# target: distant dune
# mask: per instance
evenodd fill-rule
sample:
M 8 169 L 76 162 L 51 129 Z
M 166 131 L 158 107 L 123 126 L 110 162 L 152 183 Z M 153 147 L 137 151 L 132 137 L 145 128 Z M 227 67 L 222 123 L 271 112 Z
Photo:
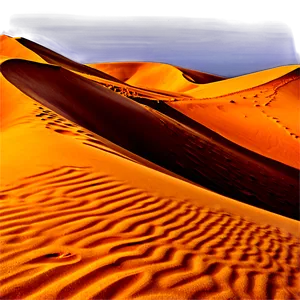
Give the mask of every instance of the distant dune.
M 123 62 L 118 63 L 111 63 L 91 64 L 90 66 L 98 69 L 113 76 L 130 85 L 150 89 L 155 89 L 181 93 L 194 88 L 197 87 L 197 84 L 201 84 L 218 81 L 224 79 L 223 77 L 186 69 L 166 64 L 146 62 Z
M 299 175 L 296 146 L 299 142 L 297 112 L 299 101 L 297 90 L 299 75 L 297 67 L 284 67 L 266 71 L 266 76 L 250 74 L 251 90 L 245 90 L 247 75 L 236 81 L 239 86 L 234 85 L 235 94 L 206 99 L 193 98 L 184 91 L 184 85 L 206 86 L 224 84 L 228 90 L 232 79 L 218 78 L 198 72 L 160 64 L 157 69 L 147 63 L 131 68 L 135 64 L 106 64 L 106 70 L 81 65 L 28 41 L 1 36 L 0 92 L 1 102 L 1 141 L 0 232 L 1 252 L 0 295 L 4 299 L 299 299 L 299 224 L 298 217 Z M 179 86 L 151 81 L 151 74 L 158 76 L 160 67 L 165 73 L 160 80 L 174 78 Z M 149 76 L 149 86 L 133 86 L 134 73 L 147 85 L 143 72 Z M 199 83 L 193 83 L 182 75 L 190 76 Z
M 209 84 L 199 86 L 196 88 L 187 92 L 187 94 L 195 98 L 202 99 L 206 98 L 221 97 L 230 94 L 255 88 L 256 87 L 268 83 L 281 77 L 299 68 L 300 65 L 290 65 L 288 66 L 284 66 L 257 72 L 233 78 L 230 78 L 225 81 L 213 82 Z

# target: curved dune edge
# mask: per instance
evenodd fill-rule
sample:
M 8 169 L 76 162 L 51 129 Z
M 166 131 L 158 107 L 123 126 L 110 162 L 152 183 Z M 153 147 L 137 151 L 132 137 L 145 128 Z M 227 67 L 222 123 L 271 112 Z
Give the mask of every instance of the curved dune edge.
M 225 95 L 232 94 L 254 88 L 261 85 L 268 83 L 293 71 L 294 71 L 300 67 L 300 65 L 287 65 L 252 73 L 240 76 L 217 82 L 210 83 L 205 85 L 202 85 L 194 89 L 187 91 L 186 94 L 195 98 L 201 99 L 205 99 L 217 97 L 221 97 Z
M 298 122 L 300 111 L 299 91 L 300 79 L 299 68 L 289 73 L 272 81 L 249 90 L 206 100 L 201 100 L 170 102 L 167 104 L 189 117 L 223 136 L 233 142 L 262 155 L 291 166 L 300 169 L 300 159 L 299 155 L 300 139 L 300 127 Z
M 224 77 L 187 69 L 163 63 L 149 62 L 116 62 L 112 63 L 103 63 L 87 64 L 90 66 L 111 75 L 128 84 L 134 86 L 150 89 L 165 90 L 163 91 L 183 93 L 188 90 L 195 88 L 200 84 L 203 84 L 223 80 Z
M 21 36 L 16 36 L 10 37 L 0 33 L 0 43 L 2 44 L 0 50 L 0 54 L 6 56 L 25 59 L 37 62 L 53 64 L 64 67 L 68 69 L 86 74 L 97 76 L 97 77 L 116 82 L 119 82 L 119 80 L 109 75 L 97 70 L 84 65 L 63 55 L 52 50 L 40 44 L 27 39 Z
M 16 39 L 5 35 L 0 35 L 0 55 L 12 58 L 19 58 L 26 59 L 38 62 L 40 62 L 44 63 L 45 61 L 38 55 L 35 52 L 31 51 L 25 47 L 18 43 Z
M 0 73 L 1 87 L 1 104 L 5 104 L 5 110 L 0 112 L 5 119 L 5 125 L 0 132 L 1 147 L 0 198 L 0 265 L 0 294 L 2 299 L 216 299 L 299 299 L 299 232 L 299 222 L 232 200 L 144 166 L 122 149 L 81 127 L 28 97 L 10 83 Z
M 92 165 L 99 171 L 111 164 L 107 162 L 103 165 L 101 162 L 94 158 L 103 155 L 109 155 L 112 165 L 116 165 L 121 162 L 128 166 L 134 171 L 135 168 L 145 170 L 146 174 L 155 174 L 160 177 L 152 187 L 154 190 L 159 189 L 159 183 L 161 179 L 168 180 L 168 184 L 173 181 L 173 185 L 179 184 L 175 192 L 175 195 L 179 192 L 183 198 L 185 191 L 180 192 L 182 186 L 188 185 L 189 189 L 198 191 L 200 188 L 178 179 L 173 178 L 163 173 L 159 170 L 149 169 L 143 162 L 137 165 L 134 159 L 130 160 L 126 159 L 126 150 L 121 148 L 112 149 L 114 145 L 113 142 L 109 145 L 114 152 L 105 152 L 105 149 L 97 149 L 94 147 L 89 147 L 81 141 L 87 141 L 87 138 L 92 138 L 88 130 L 58 115 L 53 111 L 45 107 L 27 96 L 10 83 L 0 73 L 1 85 L 7 84 L 8 89 L 4 90 L 2 103 L 8 103 L 15 107 L 19 106 L 21 109 L 16 109 L 10 114 L 7 113 L 7 122 L 9 126 L 4 130 L 0 130 L 3 143 L 2 151 L 3 157 L 1 167 L 4 173 L 1 173 L 1 185 L 7 185 L 11 182 L 17 182 L 19 178 L 33 175 L 30 166 L 35 168 L 35 173 L 43 173 L 52 163 L 43 163 L 44 156 L 50 155 L 54 165 L 65 159 L 66 165 L 76 164 L 76 160 L 79 156 L 84 165 Z M 267 222 L 277 226 L 282 222 L 271 222 L 272 217 L 268 220 L 257 218 L 259 212 L 264 215 L 275 217 L 275 220 L 286 220 L 291 224 L 298 224 L 298 222 L 278 215 L 273 214 L 257 208 L 243 204 L 237 201 L 231 200 L 231 205 L 224 205 L 231 213 L 238 213 L 239 207 L 247 207 L 249 211 L 254 210 L 253 216 L 255 221 Z M 206 205 L 210 205 L 219 209 L 223 200 L 227 198 L 205 190 L 201 188 L 202 192 L 211 195 L 216 195 L 212 198 L 207 200 L 203 199 Z M 115 167 L 114 171 L 123 176 L 121 180 L 128 180 L 127 171 L 127 167 L 121 168 Z M 77 153 L 71 149 L 73 145 L 79 150 L 90 154 L 84 155 L 78 154 L 73 157 L 66 154 L 68 150 Z M 149 183 L 151 186 L 151 180 L 147 181 L 134 177 L 134 182 L 141 184 L 143 188 L 147 188 Z M 24 143 L 18 143 L 18 147 L 11 147 L 12 144 L 19 139 Z M 297 231 L 297 226 L 285 229 L 289 231 L 292 230 L 294 235 Z M 42 147 L 36 147 L 36 141 L 41 140 Z M 75 132 L 82 135 L 81 139 L 76 137 Z M 20 157 L 17 153 L 26 153 L 26 156 Z M 171 187 L 167 192 L 171 191 L 174 196 L 174 191 Z M 198 199 L 196 195 L 193 201 L 197 203 Z M 116 155 L 114 153 L 123 155 L 125 156 Z M 118 163 L 113 163 L 115 159 Z M 55 151 L 55 147 L 59 148 Z M 34 160 L 36 164 L 32 164 Z
M 166 64 L 147 62 L 116 62 L 112 63 L 103 63 L 87 64 L 90 66 L 112 75 L 116 77 L 130 85 L 141 87 L 148 89 L 155 89 L 164 91 L 181 93 L 189 97 L 199 99 L 206 99 L 218 97 L 251 89 L 270 82 L 291 72 L 297 69 L 300 65 L 290 65 L 277 67 L 232 78 L 225 78 L 209 74 L 183 68 Z M 206 78 L 201 82 L 201 77 Z
M 1 255 L 1 297 L 8 299 L 24 298 L 37 299 L 109 299 L 113 298 L 170 299 L 176 297 L 182 299 L 225 299 L 229 297 L 290 299 L 297 296 L 297 280 L 299 275 L 297 250 L 298 244 L 299 223 L 283 217 L 228 199 L 99 149 L 87 147 L 70 135 L 59 134 L 53 130 L 46 129 L 40 117 L 34 118 L 35 114 L 24 110 L 32 122 L 8 128 L 1 137 L 4 146 L 1 150 L 5 164 L 1 166 L 1 174 L 10 179 L 1 189 Z M 19 147 L 10 147 L 17 142 Z M 35 147 L 38 139 L 40 147 Z
M 23 38 L 15 38 L 4 35 L 0 35 L 0 63 L 8 59 L 17 58 L 53 65 L 61 66 L 71 71 L 94 81 L 111 85 L 112 84 L 117 84 L 123 88 L 127 88 L 129 86 L 118 79 L 100 71 L 87 65 L 80 64 L 65 57 L 57 53 L 38 44 Z M 158 96 L 165 100 L 169 99 L 171 97 L 177 97 L 181 98 L 186 96 L 180 93 L 170 92 L 159 90 L 152 91 L 134 87 L 130 88 L 135 92 L 142 93 L 156 100 Z
M 266 84 L 244 91 L 236 93 L 233 95 L 227 95 L 217 98 L 211 98 L 209 101 L 193 99 L 186 102 L 184 98 L 163 98 L 161 94 L 153 94 L 130 87 L 121 87 L 115 84 L 114 85 L 98 82 L 118 93 L 138 102 L 154 108 L 176 120 L 187 124 L 187 126 L 194 128 L 201 128 L 200 132 L 206 131 L 210 135 L 214 135 L 214 139 L 224 137 L 225 139 L 243 147 L 244 151 L 250 150 L 265 157 L 298 169 L 300 165 L 299 148 L 298 142 L 300 134 L 300 128 L 298 120 L 300 112 L 300 103 L 298 100 L 298 92 L 299 80 L 295 80 L 297 77 L 298 69 Z M 293 85 L 293 88 L 288 88 L 286 92 L 281 92 L 286 89 L 285 86 Z M 278 99 L 282 101 L 281 105 Z
M 134 298 L 149 299 L 170 299 L 174 297 L 182 299 L 225 299 L 229 297 L 290 299 L 297 297 L 297 284 L 299 277 L 298 246 L 299 222 L 294 221 L 226 198 L 148 168 L 103 150 L 93 148 L 83 144 L 71 135 L 65 135 L 46 128 L 43 121 L 28 107 L 22 111 L 30 121 L 13 126 L 1 133 L 2 147 L 1 157 L 5 163 L 1 165 L 1 176 L 5 177 L 6 183 L 1 189 L 1 239 L 1 297 L 8 299 L 24 298 L 37 299 L 88 299 Z M 17 143 L 19 147 L 10 147 Z
M 129 88 L 128 84 L 123 82 L 118 79 L 87 65 L 80 64 L 65 57 L 57 53 L 38 44 L 23 38 L 14 38 L 4 35 L 0 35 L 0 63 L 8 59 L 16 58 L 20 58 L 37 62 L 52 64 L 63 67 L 71 71 L 94 81 L 109 85 L 114 85 L 116 84 L 123 89 Z M 148 90 L 143 88 L 134 87 L 130 87 L 132 92 L 141 94 L 156 100 L 156 99 L 171 100 L 175 97 L 180 99 L 183 98 L 190 97 L 180 93 L 155 89 Z
M 286 216 L 297 219 L 298 195 L 298 170 L 262 158 L 259 160 L 243 151 L 239 153 L 223 144 L 196 132 L 162 115 L 145 108 L 134 102 L 62 68 L 25 61 L 17 60 L 8 60 L 1 65 L 1 70 L 5 77 L 10 80 L 25 93 L 67 118 L 83 126 L 126 149 L 205 187 L 212 190 L 250 204 L 255 205 Z M 227 171 L 229 167 L 233 170 L 229 175 Z M 122 127 L 122 135 L 118 134 Z
M 45 128 L 52 130 L 63 135 L 71 136 L 88 146 L 110 152 L 158 171 L 180 179 L 187 182 L 191 182 L 189 180 L 151 162 L 123 148 L 100 136 L 90 131 L 85 128 L 83 129 L 76 124 L 52 111 L 28 97 L 3 77 L 2 73 L 0 71 L 0 84 L 1 88 L 0 93 L 0 116 L 1 120 L 0 125 L 0 129 L 2 133 L 11 127 L 17 126 L 20 124 L 25 124 L 32 121 L 36 118 L 39 118 L 41 122 L 45 124 Z M 26 112 L 31 115 L 35 118 L 28 118 L 24 112 Z M 5 178 L 1 179 L 5 182 Z
M 158 89 L 152 88 L 151 89 L 143 87 L 131 86 L 125 83 L 118 83 L 108 80 L 103 79 L 95 76 L 82 73 L 81 72 L 73 71 L 76 74 L 86 78 L 103 86 L 112 90 L 117 93 L 129 98 L 134 97 L 150 100 L 158 102 L 162 101 L 165 102 L 170 102 L 184 100 L 190 100 L 194 98 L 188 96 L 183 93 L 167 91 Z

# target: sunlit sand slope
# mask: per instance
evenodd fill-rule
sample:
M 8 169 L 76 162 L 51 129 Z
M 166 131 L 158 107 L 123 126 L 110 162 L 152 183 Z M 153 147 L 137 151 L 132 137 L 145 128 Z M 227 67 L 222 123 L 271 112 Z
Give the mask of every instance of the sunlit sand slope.
M 245 299 L 293 299 L 297 297 L 299 279 L 299 243 L 294 236 L 268 224 L 261 225 L 224 211 L 217 211 L 201 205 L 202 194 L 199 188 L 199 205 L 195 205 L 186 199 L 167 197 L 138 188 L 104 173 L 91 172 L 90 168 L 63 166 L 19 180 L 3 189 L 1 216 L 2 269 L 1 280 L 1 295 L 6 299 L 26 298 L 33 299 L 126 299 L 130 298 L 153 299 L 225 299 L 237 297 Z
M 175 174 L 131 152 L 141 153 L 181 174 L 200 179 L 212 188 L 248 195 L 247 199 L 253 204 L 262 199 L 264 204 L 282 211 L 297 214 L 298 174 L 297 170 L 254 153 L 227 140 L 210 130 L 173 111 L 164 103 L 167 113 L 178 121 L 120 95 L 104 87 L 108 82 L 100 76 L 97 83 L 56 66 L 21 60 L 7 60 L 10 55 L 5 49 L 1 55 L 0 92 L 1 101 L 0 160 L 0 299 L 46 299 L 221 299 L 300 299 L 299 222 L 225 197 L 177 178 Z M 293 102 L 294 86 L 284 93 Z M 17 52 L 24 47 L 17 43 L 11 50 Z M 137 101 L 154 101 L 132 97 Z
M 268 83 L 293 71 L 299 68 L 299 65 L 289 65 L 287 66 L 282 66 L 274 68 L 248 74 L 228 79 L 224 81 L 215 82 L 199 86 L 192 90 L 187 91 L 186 94 L 198 99 L 210 98 L 214 97 L 218 97 L 254 88 L 261 85 Z
M 251 89 L 215 98 L 199 100 L 174 102 L 168 104 L 182 112 L 191 118 L 219 133 L 228 139 L 244 147 L 268 157 L 294 167 L 300 168 L 300 125 L 299 121 L 300 111 L 300 98 L 299 93 L 300 79 L 299 68 L 291 72 L 268 83 L 255 87 Z
M 45 62 L 39 55 L 18 43 L 16 39 L 10 37 L 5 35 L 0 35 L 0 55 L 12 58 L 19 58 L 31 60 L 38 62 Z
M 224 79 L 223 77 L 209 74 L 161 63 L 147 62 L 121 62 L 119 63 L 108 63 L 90 64 L 90 66 L 100 70 L 129 84 L 135 86 L 150 89 L 156 89 L 174 92 L 178 92 L 182 93 L 188 90 L 195 88 L 200 84 L 218 81 Z
M 175 299 L 225 299 L 237 297 L 255 299 L 296 299 L 298 295 L 299 263 L 298 222 L 231 200 L 145 167 L 104 148 L 95 148 L 82 142 L 89 137 L 84 129 L 71 122 L 67 123 L 62 116 L 56 127 L 52 124 L 55 113 L 23 95 L 14 98 L 13 103 L 24 107 L 18 116 L 23 118 L 17 124 L 11 113 L 7 120 L 8 126 L 1 133 L 2 148 L 0 211 L 1 272 L 0 277 L 2 299 Z M 12 86 L 9 97 L 18 91 Z
M 118 82 L 119 80 L 109 75 L 84 65 L 80 64 L 65 57 L 45 47 L 27 39 L 21 37 L 17 38 L 13 38 L 5 35 L 0 35 L 0 52 L 1 62 L 9 58 L 20 58 L 37 62 L 47 63 L 51 64 L 60 65 L 65 67 L 73 71 L 100 78 L 114 81 Z
M 188 180 L 176 174 L 134 154 L 102 137 L 86 129 L 79 128 L 76 124 L 34 101 L 29 97 L 24 94 L 4 78 L 0 72 L 0 84 L 1 88 L 0 93 L 1 103 L 0 115 L 1 119 L 0 126 L 2 134 L 11 127 L 16 127 L 21 124 L 28 124 L 37 118 L 42 121 L 41 124 L 44 124 L 45 128 L 50 129 L 57 133 L 68 136 L 71 136 L 77 140 L 81 141 L 85 145 L 111 153 L 143 165 L 188 182 Z M 25 112 L 27 112 L 35 116 L 33 118 L 29 118 Z M 3 159 L 0 163 L 4 164 Z
M 294 218 L 299 218 L 297 213 L 299 184 L 297 170 L 281 164 L 259 157 L 254 156 L 241 148 L 239 152 L 225 141 L 220 140 L 215 141 L 213 137 L 198 133 L 191 129 L 161 114 L 146 108 L 99 85 L 73 73 L 58 67 L 19 60 L 10 60 L 1 64 L 2 74 L 21 90 L 30 96 L 72 121 L 83 126 L 118 145 L 198 184 L 227 196 Z M 227 168 L 233 170 L 228 174 Z

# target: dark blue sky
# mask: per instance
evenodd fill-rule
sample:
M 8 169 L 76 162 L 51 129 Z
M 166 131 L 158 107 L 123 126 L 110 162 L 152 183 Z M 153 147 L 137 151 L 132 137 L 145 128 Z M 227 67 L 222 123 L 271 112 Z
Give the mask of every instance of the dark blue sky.
M 286 25 L 278 23 L 263 23 L 259 24 L 233 23 L 210 19 L 139 17 L 131 18 L 127 17 L 117 18 L 93 18 L 57 15 L 29 16 L 18 15 L 11 18 L 9 33 L 16 36 L 24 36 L 56 51 L 70 58 L 83 63 L 123 61 L 152 61 L 169 63 L 184 67 L 225 76 L 235 76 L 287 64 L 298 64 L 297 57 L 294 47 L 292 34 Z

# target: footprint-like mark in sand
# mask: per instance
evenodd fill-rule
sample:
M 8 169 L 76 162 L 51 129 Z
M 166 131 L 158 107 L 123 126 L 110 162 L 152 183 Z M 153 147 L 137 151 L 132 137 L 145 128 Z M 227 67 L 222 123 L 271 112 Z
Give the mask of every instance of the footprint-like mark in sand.
M 299 240 L 290 234 L 283 232 L 278 228 L 267 225 L 260 225 L 246 220 L 242 217 L 204 207 L 195 206 L 189 200 L 163 197 L 132 186 L 106 174 L 91 172 L 89 168 L 65 166 L 25 178 L 6 186 L 1 190 L 0 231 L 1 250 L 0 261 L 5 264 L 0 275 L 1 297 L 7 299 L 25 298 L 36 299 L 124 299 L 132 298 L 151 299 L 231 299 L 299 299 L 297 284 L 299 279 Z
M 292 76 L 288 75 L 281 77 L 283 78 L 279 81 L 275 81 L 271 83 L 268 83 L 272 85 L 269 91 L 265 97 L 267 100 L 265 103 L 261 104 L 262 100 L 260 97 L 259 93 L 255 93 L 252 97 L 252 102 L 254 107 L 258 108 L 262 114 L 266 116 L 267 118 L 275 123 L 281 128 L 286 131 L 287 134 L 296 139 L 300 139 L 300 136 L 295 133 L 288 127 L 281 123 L 283 122 L 278 118 L 267 113 L 265 111 L 262 107 L 270 107 L 273 101 L 275 101 L 276 96 L 278 93 L 278 89 L 291 82 L 298 79 L 298 76 Z M 258 101 L 260 99 L 260 104 Z
M 55 132 L 65 135 L 76 136 L 76 133 L 75 133 L 71 131 L 60 129 L 54 129 Z
M 35 117 L 39 117 L 41 121 L 45 122 L 45 128 L 52 130 L 57 133 L 67 136 L 71 136 L 79 140 L 85 145 L 116 155 L 129 160 L 133 161 L 132 159 L 120 153 L 115 151 L 109 147 L 108 147 L 102 142 L 97 139 L 97 136 L 91 133 L 86 130 L 82 130 L 81 127 L 74 123 L 72 123 L 68 120 L 59 116 L 59 115 L 37 103 L 33 103 L 38 107 L 35 111 Z
M 288 127 L 283 124 L 282 123 L 279 119 L 280 118 L 278 118 L 266 113 L 264 110 L 260 110 L 262 111 L 260 112 L 273 122 L 275 123 L 281 128 L 285 131 L 286 131 L 287 134 L 296 139 L 299 139 L 300 137 L 300 136 L 299 136 L 295 133 Z

